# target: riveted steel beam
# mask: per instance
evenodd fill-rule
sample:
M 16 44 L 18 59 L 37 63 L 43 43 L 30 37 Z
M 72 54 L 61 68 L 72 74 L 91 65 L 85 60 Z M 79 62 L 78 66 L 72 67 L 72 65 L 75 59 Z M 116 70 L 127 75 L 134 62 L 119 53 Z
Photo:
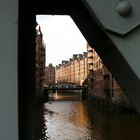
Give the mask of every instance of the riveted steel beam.
M 94 44 L 91 40 L 92 47 L 93 46 L 115 78 L 118 82 L 123 90 L 128 96 L 128 97 L 133 103 L 139 113 L 140 113 L 140 58 L 140 26 L 139 28 L 140 20 L 140 1 L 136 0 L 131 1 L 129 0 L 107 0 L 106 2 L 103 0 L 82 0 L 87 9 L 92 17 L 93 21 L 95 21 L 96 28 L 93 28 L 97 31 L 95 33 L 94 29 L 93 31 L 96 37 L 95 36 Z
M 136 28 L 136 27 L 140 25 L 140 5 L 140 1 L 138 0 L 106 0 L 108 1 L 102 0 L 83 0 L 83 3 L 86 5 L 90 12 L 92 16 L 94 16 L 101 26 L 103 28 L 109 31 L 113 32 L 117 34 L 124 35 Z

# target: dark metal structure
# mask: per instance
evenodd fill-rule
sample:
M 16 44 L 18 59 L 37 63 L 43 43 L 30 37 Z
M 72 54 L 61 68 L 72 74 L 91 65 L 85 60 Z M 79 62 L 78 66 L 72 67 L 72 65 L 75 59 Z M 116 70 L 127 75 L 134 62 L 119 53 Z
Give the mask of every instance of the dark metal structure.
M 35 22 L 35 17 L 37 14 L 66 15 L 70 15 L 78 26 L 80 30 L 83 34 L 90 45 L 94 48 L 118 83 L 132 101 L 139 112 L 140 112 L 140 67 L 139 63 L 140 58 L 139 54 L 140 50 L 139 44 L 140 42 L 139 35 L 140 37 L 139 20 L 139 11 L 140 3 L 138 0 L 134 0 L 130 2 L 126 0 L 109 0 L 105 3 L 104 0 L 44 0 L 37 1 L 31 0 L 25 0 L 23 1 L 19 1 L 19 37 L 18 64 L 19 98 L 19 136 L 20 140 L 33 140 L 37 139 L 36 132 L 38 123 L 37 122 L 37 118 L 35 117 L 37 113 L 39 99 L 35 91 Z

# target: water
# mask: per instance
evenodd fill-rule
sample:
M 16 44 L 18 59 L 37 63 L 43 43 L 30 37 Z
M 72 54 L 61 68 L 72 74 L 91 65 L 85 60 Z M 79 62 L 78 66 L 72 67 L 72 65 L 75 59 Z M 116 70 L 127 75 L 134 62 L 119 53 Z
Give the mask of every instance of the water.
M 61 94 L 57 93 L 57 100 L 52 101 L 44 104 L 44 126 L 45 124 L 43 131 L 44 135 L 42 139 L 40 140 L 94 140 L 136 140 L 140 139 L 140 118 L 132 116 L 113 116 L 109 114 L 98 112 L 98 111 L 94 109 L 93 105 L 88 103 L 87 101 L 83 101 L 77 98 L 74 99 L 74 98 L 67 100 L 69 98 L 64 98 L 61 93 L 62 101 L 58 96 Z

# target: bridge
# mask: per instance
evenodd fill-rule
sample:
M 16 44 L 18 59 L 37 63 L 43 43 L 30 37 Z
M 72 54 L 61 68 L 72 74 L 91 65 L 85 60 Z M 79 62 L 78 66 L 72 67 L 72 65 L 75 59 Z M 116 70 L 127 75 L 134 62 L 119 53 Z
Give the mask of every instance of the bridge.
M 87 87 L 85 86 L 80 86 L 77 84 L 67 82 L 64 82 L 56 84 L 49 86 L 51 87 L 45 87 L 44 90 L 44 100 L 47 101 L 49 100 L 49 94 L 51 90 L 52 92 L 55 91 L 73 91 L 77 90 L 82 91 L 80 96 L 82 96 L 80 98 L 84 99 L 87 95 Z
M 2 13 L 7 13 L 6 16 L 2 14 L 2 19 L 3 23 L 1 27 L 2 35 L 2 43 L 6 45 L 1 45 L 1 50 L 5 50 L 1 54 L 2 59 L 1 60 L 1 78 L 1 88 L 1 98 L 3 101 L 2 111 L 4 106 L 8 107 L 2 112 L 6 112 L 5 116 L 9 117 L 8 119 L 4 117 L 1 118 L 1 123 L 7 127 L 5 128 L 9 128 L 9 123 L 7 120 L 10 118 L 16 118 L 9 122 L 12 123 L 10 130 L 13 130 L 13 126 L 17 126 L 17 114 L 17 108 L 19 108 L 19 120 L 21 120 L 19 127 L 20 133 L 20 139 L 35 139 L 33 131 L 36 127 L 35 120 L 31 116 L 35 114 L 35 104 L 36 102 L 35 85 L 30 83 L 35 83 L 35 68 L 34 64 L 35 58 L 34 41 L 35 29 L 35 15 L 38 14 L 65 15 L 70 15 L 77 25 L 91 47 L 92 46 L 94 48 L 118 83 L 140 113 L 140 54 L 139 56 L 140 48 L 139 46 L 140 42 L 140 20 L 139 22 L 140 16 L 140 0 L 134 0 L 129 2 L 126 0 L 109 0 L 105 3 L 104 0 L 42 0 L 39 1 L 29 0 L 20 1 L 18 5 L 18 0 L 9 1 L 11 0 L 2 0 L 1 5 L 1 9 Z M 13 95 L 13 100 L 15 104 L 11 105 L 4 101 L 12 97 L 10 96 Z M 2 135 L 3 137 L 10 136 L 7 139 L 11 138 L 11 131 L 8 132 L 9 136 L 6 130 Z M 13 83 L 9 82 L 9 78 L 15 81 Z M 16 30 L 9 30 L 9 27 L 14 27 L 12 28 Z M 12 40 L 6 43 L 7 38 Z M 8 8 L 7 4 L 11 4 L 10 8 Z M 15 133 L 16 131 L 17 133 L 18 127 L 16 127 Z M 19 99 L 19 103 L 17 102 L 17 98 Z M 7 129 L 1 129 L 1 133 L 2 131 Z M 6 70 L 10 70 L 12 74 L 8 71 Z M 18 65 L 18 71 L 16 70 Z M 18 72 L 18 78 L 16 77 Z M 13 89 L 8 91 L 7 89 Z M 26 113 L 26 116 L 22 115 Z M 17 137 L 12 139 L 18 139 Z M 17 20 L 17 16 L 18 18 L 18 23 Z M 5 121 L 2 119 L 5 118 Z M 10 109 L 6 109 L 10 107 Z
M 43 14 L 70 15 L 79 28 L 82 33 L 91 47 L 93 47 L 103 61 L 103 62 L 107 67 L 113 76 L 119 84 L 128 97 L 133 103 L 137 110 L 140 112 L 140 71 L 140 64 L 139 66 L 140 58 L 139 54 L 140 50 L 139 43 L 140 45 L 140 29 L 139 24 L 140 26 L 139 15 L 140 10 L 139 8 L 140 4 L 139 0 L 129 2 L 126 0 L 121 1 L 115 0 L 110 0 L 104 4 L 104 0 L 66 0 L 68 1 L 62 0 L 57 1 L 55 0 L 48 0 L 46 2 L 42 0 L 35 4 L 36 8 L 36 14 Z
M 87 90 L 87 87 L 81 87 L 83 86 L 79 87 L 58 87 L 52 88 L 54 87 L 48 88 L 44 88 L 47 90 Z
M 74 88 L 75 87 L 83 87 L 79 85 L 80 84 L 69 82 L 58 82 L 60 83 L 55 83 L 48 86 L 51 87 L 60 87 L 58 88 L 63 87 L 69 88 L 72 87 Z

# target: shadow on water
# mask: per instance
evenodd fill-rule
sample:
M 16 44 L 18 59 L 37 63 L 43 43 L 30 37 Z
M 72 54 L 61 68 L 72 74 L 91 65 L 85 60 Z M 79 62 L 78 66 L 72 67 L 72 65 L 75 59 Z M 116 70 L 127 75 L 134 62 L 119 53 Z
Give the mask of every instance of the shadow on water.
M 39 117 L 39 123 L 38 138 L 36 139 L 41 140 L 49 140 L 50 138 L 50 137 L 47 131 L 48 127 L 48 124 L 46 119 L 46 115 L 50 115 L 48 116 L 53 117 L 54 113 L 55 114 L 57 113 L 50 110 L 49 109 L 44 107 L 44 104 L 40 106 L 39 115 L 38 113 Z
M 86 104 L 88 110 L 89 118 L 92 125 L 94 122 L 95 126 L 99 129 L 102 129 L 102 136 L 101 140 L 130 140 L 134 139 L 135 140 L 140 139 L 140 116 L 134 114 L 134 115 L 127 114 L 127 113 L 122 115 L 116 112 L 109 112 L 102 110 L 102 111 L 97 110 L 97 108 L 93 107 L 93 104 L 89 103 Z M 94 139 L 97 140 L 99 139 Z M 91 107 L 92 105 L 92 109 Z

